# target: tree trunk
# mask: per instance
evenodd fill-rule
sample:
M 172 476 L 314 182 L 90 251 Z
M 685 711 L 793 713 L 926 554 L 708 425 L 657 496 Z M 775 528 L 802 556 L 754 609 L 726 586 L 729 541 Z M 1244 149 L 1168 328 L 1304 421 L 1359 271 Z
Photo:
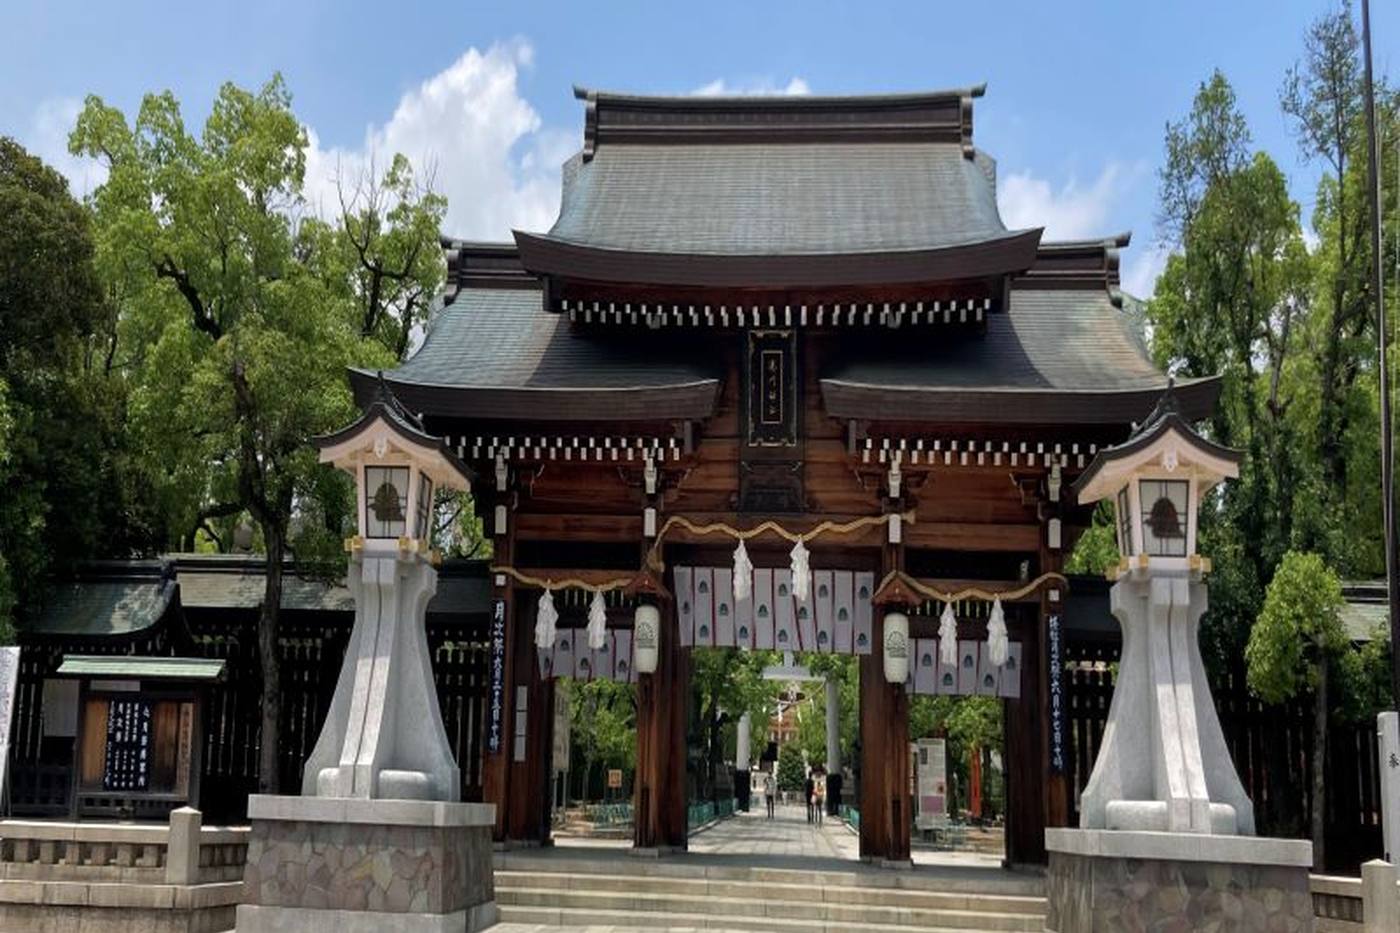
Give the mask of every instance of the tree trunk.
M 1314 732 L 1312 782 L 1311 832 L 1313 842 L 1314 872 L 1323 873 L 1326 867 L 1325 850 L 1326 803 L 1325 786 L 1325 776 L 1327 756 L 1328 657 L 1324 650 L 1319 654 L 1317 687 L 1314 696 Z
M 261 720 L 258 787 L 260 793 L 272 794 L 281 793 L 279 759 L 281 706 L 280 677 L 280 659 L 278 651 L 278 635 L 283 579 L 283 560 L 285 544 L 281 529 L 270 522 L 262 522 L 267 551 L 264 597 L 259 615 L 257 633 L 258 652 L 262 677 Z

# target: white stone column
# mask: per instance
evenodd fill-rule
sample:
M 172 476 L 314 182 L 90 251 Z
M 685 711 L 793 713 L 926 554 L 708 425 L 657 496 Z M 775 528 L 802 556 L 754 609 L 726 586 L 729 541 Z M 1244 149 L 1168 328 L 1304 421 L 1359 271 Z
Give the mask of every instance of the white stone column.
M 840 712 L 839 683 L 835 677 L 829 675 L 826 679 L 826 742 L 827 746 L 826 769 L 828 774 L 839 774 L 841 766 L 840 745 Z
M 456 802 L 460 797 L 460 778 L 443 723 L 435 689 L 424 623 L 426 607 L 436 590 L 437 574 L 431 563 L 416 553 L 383 550 L 354 555 L 346 579 L 355 599 L 356 617 L 331 705 L 323 729 L 303 771 L 303 795 L 320 797 L 417 799 Z
M 735 770 L 747 773 L 750 767 L 751 745 L 751 718 L 749 713 L 744 713 L 737 722 L 737 742 L 735 764 Z

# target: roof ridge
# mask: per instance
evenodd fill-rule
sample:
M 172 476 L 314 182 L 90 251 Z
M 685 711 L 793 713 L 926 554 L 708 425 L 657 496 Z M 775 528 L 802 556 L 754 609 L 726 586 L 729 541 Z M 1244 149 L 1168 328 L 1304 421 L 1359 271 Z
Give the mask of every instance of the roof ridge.
M 861 142 L 944 142 L 960 146 L 964 157 L 971 160 L 975 152 L 972 141 L 972 101 L 984 95 L 986 84 L 936 91 L 890 94 L 833 96 L 815 95 L 669 96 L 624 94 L 574 87 L 575 96 L 585 104 L 584 162 L 590 161 L 599 145 L 637 143 L 665 144 Z

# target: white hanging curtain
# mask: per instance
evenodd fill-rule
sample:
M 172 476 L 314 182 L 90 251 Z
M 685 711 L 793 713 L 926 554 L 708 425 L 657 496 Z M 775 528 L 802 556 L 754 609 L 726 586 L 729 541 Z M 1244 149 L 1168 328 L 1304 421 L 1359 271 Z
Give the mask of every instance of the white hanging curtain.
M 748 599 L 752 591 L 752 575 L 754 568 L 749 558 L 744 541 L 741 538 L 733 554 L 733 562 L 732 585 L 735 603 Z
M 559 616 L 554 604 L 552 593 L 549 589 L 545 589 L 538 600 L 535 633 L 536 647 L 553 649 L 557 635 L 557 623 Z
M 809 553 L 802 540 L 798 539 L 790 553 L 790 567 L 792 578 L 792 593 L 797 602 L 806 602 L 810 594 L 811 578 L 809 559 Z
M 1003 609 L 999 598 L 994 600 L 988 623 L 988 633 L 987 642 L 989 659 L 994 666 L 999 667 L 1004 666 L 1009 654 L 1009 642 L 1007 628 Z
M 596 650 L 604 646 L 606 639 L 606 607 L 602 591 L 595 591 L 589 608 L 587 630 L 587 639 L 589 647 Z
M 950 601 L 945 606 L 940 618 L 940 623 L 938 632 L 940 661 L 945 666 L 956 666 L 958 662 L 957 629 L 957 621 Z

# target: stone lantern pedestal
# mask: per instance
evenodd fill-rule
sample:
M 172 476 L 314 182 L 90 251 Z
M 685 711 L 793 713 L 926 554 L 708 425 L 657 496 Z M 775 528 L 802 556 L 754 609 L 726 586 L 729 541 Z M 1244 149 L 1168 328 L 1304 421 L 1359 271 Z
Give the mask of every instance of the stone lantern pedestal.
M 355 620 L 333 698 L 318 740 L 304 767 L 302 796 L 252 796 L 248 805 L 252 826 L 237 933 L 469 933 L 497 922 L 492 869 L 493 805 L 460 803 L 460 775 L 441 719 L 424 625 L 426 606 L 436 591 L 437 574 L 428 544 L 434 487 L 466 488 L 471 474 L 438 439 L 427 435 L 381 385 L 381 394 L 355 425 L 318 441 L 323 459 L 357 476 L 360 534 L 346 542 L 351 555 L 346 579 L 356 602 Z
M 1238 454 L 1201 438 L 1177 413 L 1169 390 L 1150 417 L 1124 444 L 1102 451 L 1074 485 L 1080 504 L 1108 497 L 1115 501 L 1120 561 L 1110 603 L 1122 632 L 1122 650 L 1109 715 L 1094 767 L 1080 799 L 1080 829 L 1048 828 L 1047 930 L 1056 933 L 1167 930 L 1314 930 L 1314 916 L 1309 881 L 1313 847 L 1309 841 L 1255 838 L 1254 811 L 1234 768 L 1213 703 L 1198 644 L 1199 622 L 1206 608 L 1209 562 L 1196 553 L 1196 516 L 1201 496 L 1214 484 L 1238 474 Z

